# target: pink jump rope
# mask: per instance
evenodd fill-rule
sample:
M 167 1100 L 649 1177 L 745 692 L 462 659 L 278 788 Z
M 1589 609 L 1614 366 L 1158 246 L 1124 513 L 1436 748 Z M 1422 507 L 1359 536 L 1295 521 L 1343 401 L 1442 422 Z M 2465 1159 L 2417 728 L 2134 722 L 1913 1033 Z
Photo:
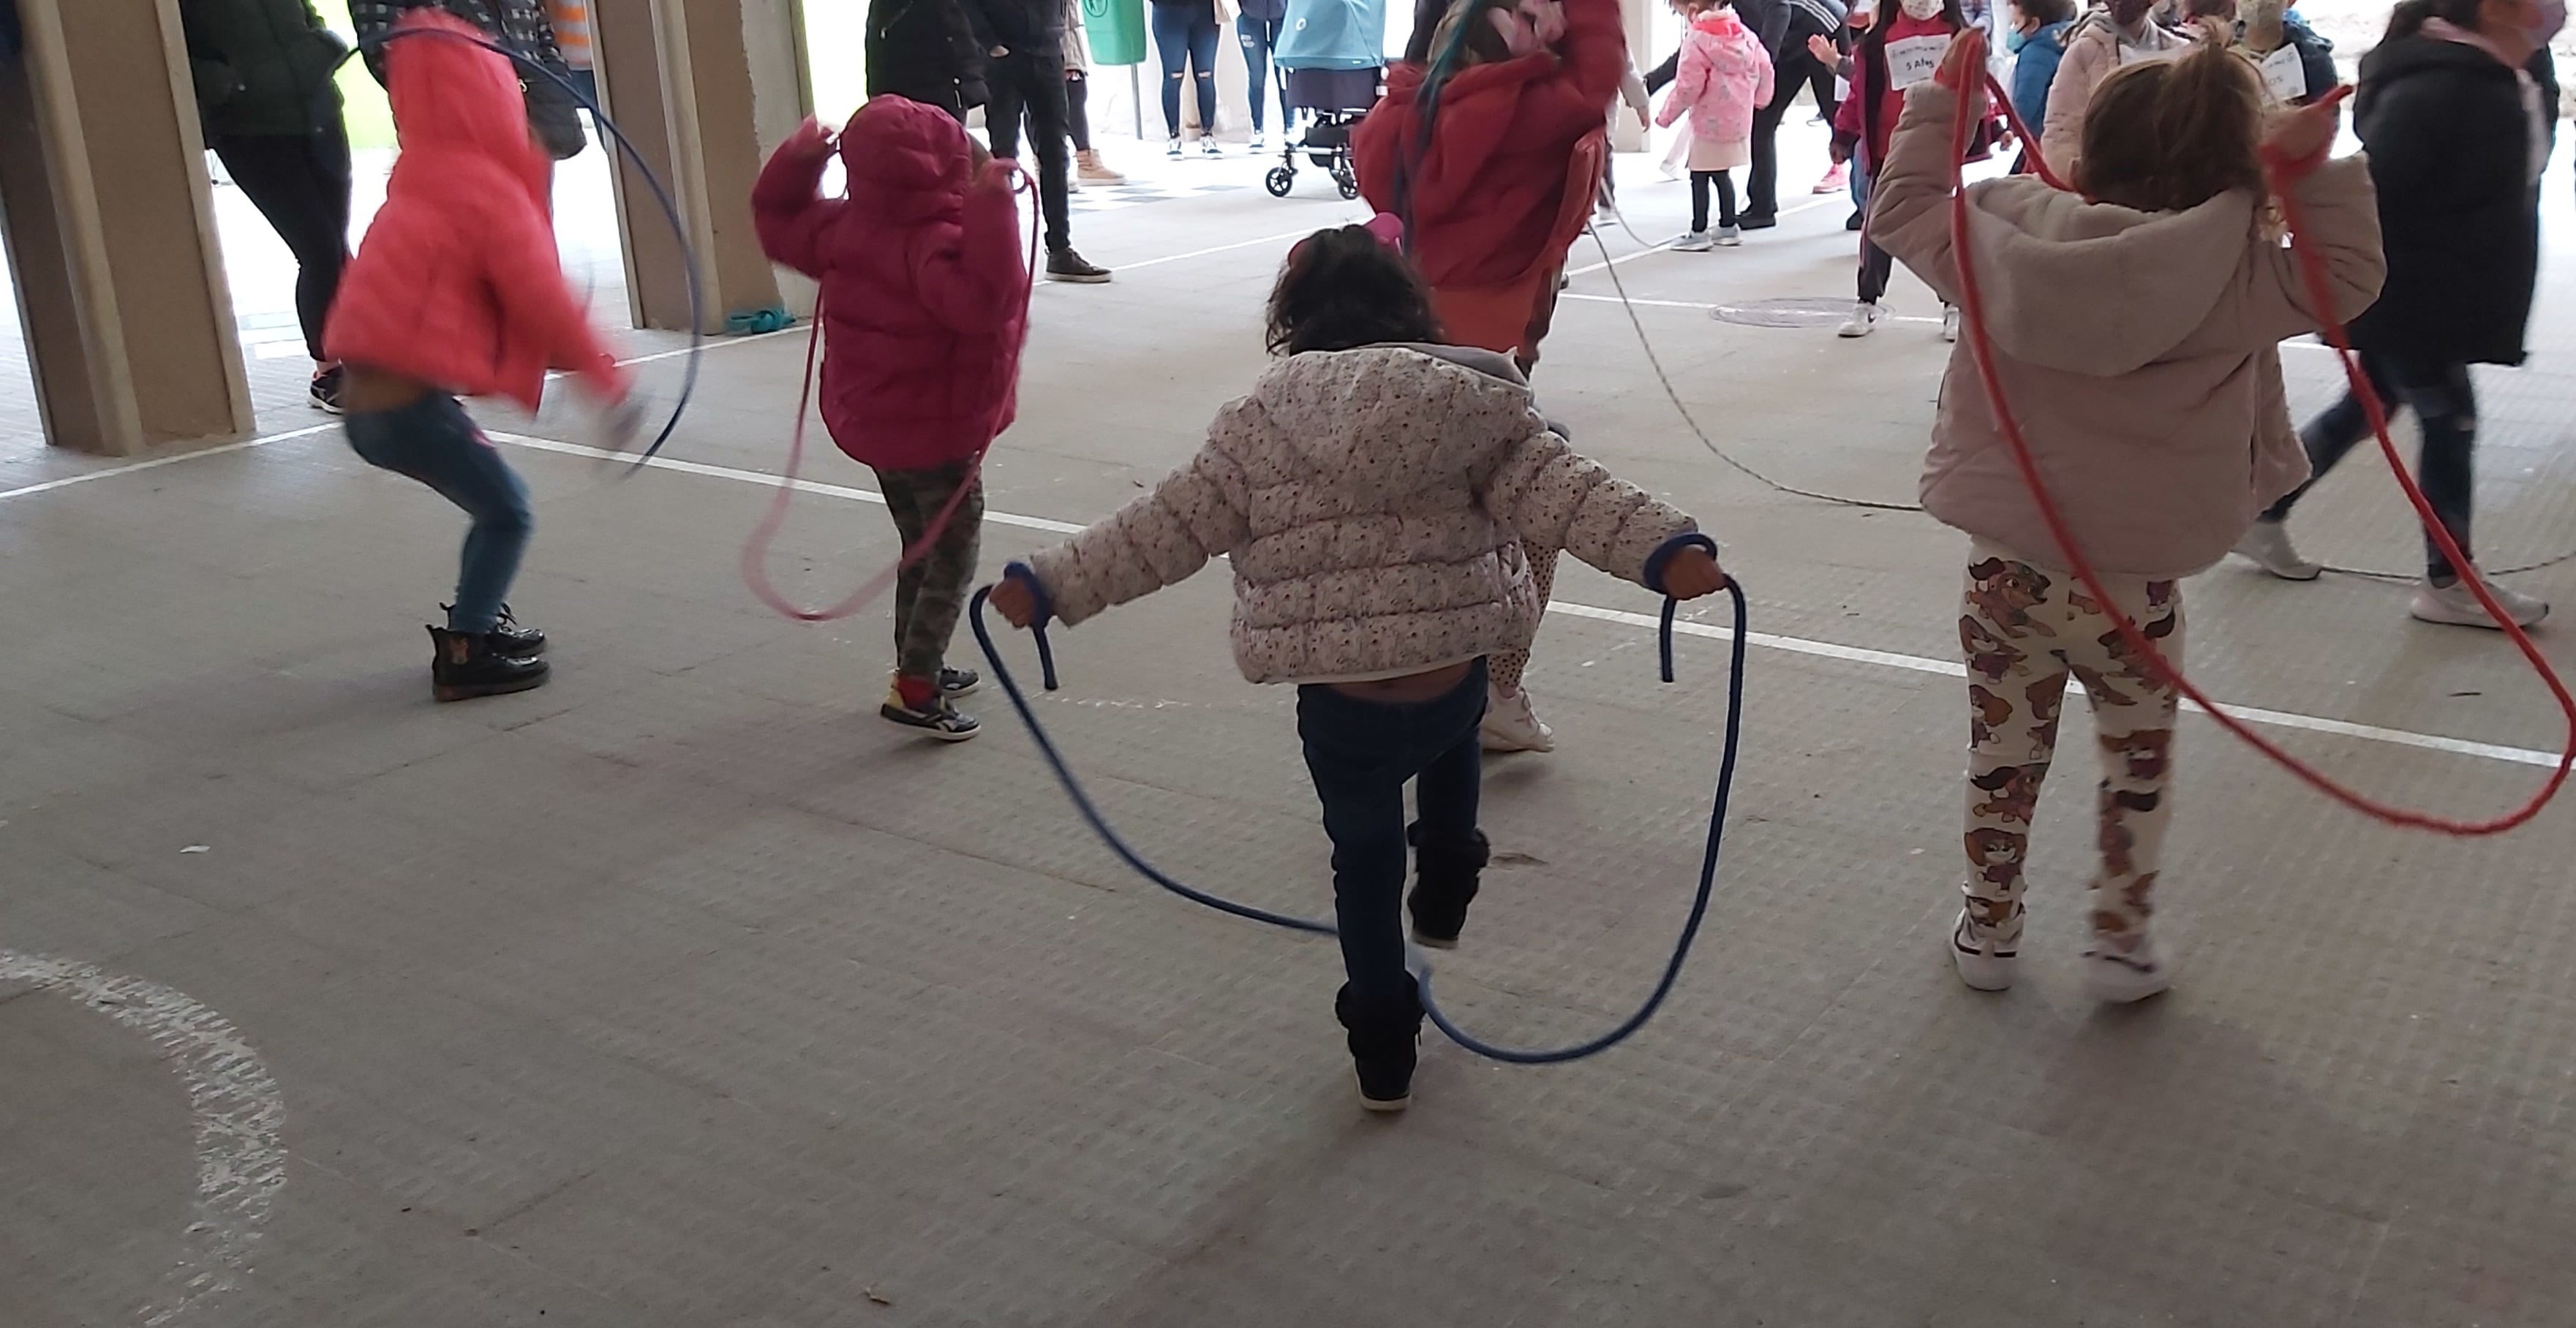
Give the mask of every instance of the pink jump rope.
M 2556 768 L 2536 795 L 2507 815 L 2487 820 L 2455 819 L 2383 802 L 2341 784 L 2262 736 L 2191 682 L 2129 616 L 2122 612 L 2088 561 L 2040 475 L 2033 453 L 2003 393 L 1986 329 L 1982 289 L 1971 258 L 1969 201 L 1960 176 L 1976 117 L 1968 113 L 1969 92 L 1953 86 L 1948 65 L 1935 78 L 1961 97 L 1952 143 L 1951 227 L 1964 322 L 1974 362 L 1999 429 L 2052 537 L 2087 591 L 2112 614 L 2122 638 L 2164 680 L 2238 738 L 2317 791 L 2361 813 L 2384 822 L 2456 836 L 2484 836 L 2514 829 L 2533 819 L 2562 789 L 2576 765 L 2576 699 L 2528 634 L 2498 603 L 2467 556 L 2442 524 L 2402 459 L 2390 435 L 2386 412 L 2356 360 L 2345 327 L 2335 316 L 2323 261 L 2303 243 L 2304 217 L 2290 184 L 2322 162 L 2331 145 L 2307 161 L 2288 161 L 2266 146 L 2263 157 L 2272 192 L 2280 201 L 2296 258 L 2325 340 L 2335 349 L 2396 479 L 2441 552 L 2547 686 L 2568 723 L 2568 738 Z M 2026 145 L 2040 178 L 2056 190 L 2070 187 L 2052 174 L 2004 91 L 1988 73 L 1984 89 Z M 1985 70 L 1984 32 L 1972 28 L 1953 40 L 1969 45 L 1957 58 L 1962 69 Z M 2318 104 L 2330 106 L 2352 90 L 2345 84 Z

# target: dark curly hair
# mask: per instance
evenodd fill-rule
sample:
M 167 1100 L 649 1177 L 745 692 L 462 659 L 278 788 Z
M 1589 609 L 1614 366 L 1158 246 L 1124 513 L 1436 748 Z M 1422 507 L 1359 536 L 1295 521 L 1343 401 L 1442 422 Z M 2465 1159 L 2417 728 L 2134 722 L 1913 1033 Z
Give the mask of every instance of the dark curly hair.
M 1268 303 L 1266 345 L 1275 355 L 1344 350 L 1386 342 L 1438 342 L 1443 335 L 1426 287 L 1410 261 L 1361 225 L 1320 230 L 1299 243 L 1287 257 Z

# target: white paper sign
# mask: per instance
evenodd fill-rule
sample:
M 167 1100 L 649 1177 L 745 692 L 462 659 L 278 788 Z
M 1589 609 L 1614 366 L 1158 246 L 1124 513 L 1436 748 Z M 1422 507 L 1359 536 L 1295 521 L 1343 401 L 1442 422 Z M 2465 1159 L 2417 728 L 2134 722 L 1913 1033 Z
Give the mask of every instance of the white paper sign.
M 2257 66 L 2271 95 L 2280 102 L 2294 104 L 2309 95 L 2307 73 L 2298 48 L 2294 45 L 2284 45 L 2259 61 Z
M 1887 42 L 1885 51 L 1890 83 L 1894 89 L 1902 91 L 1931 78 L 1937 71 L 1950 40 L 1947 36 L 1923 36 Z

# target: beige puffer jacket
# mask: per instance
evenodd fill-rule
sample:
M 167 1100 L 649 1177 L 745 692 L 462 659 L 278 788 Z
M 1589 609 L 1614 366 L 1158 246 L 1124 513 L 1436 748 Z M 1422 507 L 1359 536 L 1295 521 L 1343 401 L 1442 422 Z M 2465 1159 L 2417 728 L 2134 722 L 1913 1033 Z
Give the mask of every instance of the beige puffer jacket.
M 1237 594 L 1231 636 L 1240 671 L 1253 682 L 1350 682 L 1407 675 L 1529 645 L 1542 610 L 1518 544 L 1564 549 L 1600 569 L 1645 585 L 1667 544 L 1696 530 L 1692 520 L 1577 454 L 1535 411 L 1528 386 L 1500 359 L 1481 372 L 1445 348 L 1374 347 L 1297 355 L 1273 364 L 1248 396 L 1223 407 L 1195 458 L 1117 513 L 1029 562 L 1055 616 L 1069 625 L 1188 577 L 1213 556 L 1231 554 Z

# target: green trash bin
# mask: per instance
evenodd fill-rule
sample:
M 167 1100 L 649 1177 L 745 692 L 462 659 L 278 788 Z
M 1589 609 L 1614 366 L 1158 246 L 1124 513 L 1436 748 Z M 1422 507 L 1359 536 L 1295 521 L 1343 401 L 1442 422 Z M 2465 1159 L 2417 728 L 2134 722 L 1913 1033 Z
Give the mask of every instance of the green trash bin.
M 1093 62 L 1102 66 L 1136 66 L 1146 59 L 1146 35 L 1143 0 L 1079 0 Z

